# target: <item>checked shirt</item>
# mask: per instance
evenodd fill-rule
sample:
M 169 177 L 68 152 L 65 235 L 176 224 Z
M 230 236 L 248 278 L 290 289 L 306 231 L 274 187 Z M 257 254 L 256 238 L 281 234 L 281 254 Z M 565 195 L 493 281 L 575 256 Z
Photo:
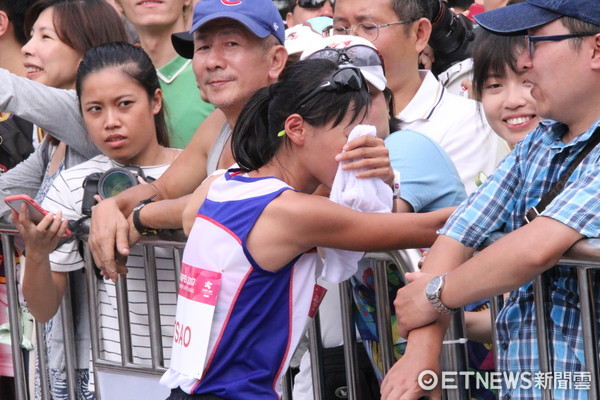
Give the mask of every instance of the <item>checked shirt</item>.
M 536 205 L 583 149 L 593 132 L 600 127 L 599 119 L 587 130 L 566 145 L 561 140 L 567 129 L 565 125 L 550 121 L 544 121 L 518 145 L 501 163 L 497 171 L 474 193 L 462 204 L 439 233 L 449 236 L 470 247 L 477 248 L 495 231 L 509 233 L 524 225 L 524 216 L 528 208 Z M 498 371 L 526 372 L 531 374 L 531 388 L 522 388 L 519 382 L 515 388 L 505 387 L 501 394 L 501 399 L 541 399 L 540 389 L 544 384 L 554 389 L 554 398 L 571 399 L 587 399 L 587 391 L 584 385 L 574 379 L 566 384 L 562 383 L 536 379 L 539 367 L 532 287 L 530 283 L 511 292 L 496 321 L 498 337 L 497 349 L 499 357 Z M 585 373 L 582 336 L 576 275 L 576 269 L 571 266 L 558 264 L 546 272 L 549 284 L 549 300 L 548 311 L 554 375 L 563 377 L 565 373 Z M 570 177 L 564 190 L 552 201 L 541 215 L 554 219 L 574 229 L 586 237 L 600 237 L 600 146 L 596 146 L 585 158 Z M 597 288 L 594 294 L 596 309 L 600 309 L 600 298 Z

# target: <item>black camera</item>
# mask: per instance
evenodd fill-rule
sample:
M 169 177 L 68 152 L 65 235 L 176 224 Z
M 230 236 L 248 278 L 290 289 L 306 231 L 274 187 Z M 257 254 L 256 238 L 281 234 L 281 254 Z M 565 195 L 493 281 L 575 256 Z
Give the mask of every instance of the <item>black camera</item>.
M 428 43 L 434 51 L 435 55 L 435 61 L 432 67 L 432 71 L 436 76 L 446 70 L 453 65 L 459 62 L 471 57 L 472 53 L 475 36 L 472 23 L 468 18 L 461 14 L 456 14 L 441 0 L 431 0 L 432 12 L 430 20 L 432 24 L 432 32 Z
M 91 208 L 97 203 L 94 197 L 97 193 L 103 199 L 114 196 L 127 189 L 138 184 L 138 176 L 147 180 L 143 171 L 140 167 L 134 166 L 126 166 L 112 168 L 105 172 L 98 172 L 88 175 L 83 182 L 84 194 L 82 204 L 82 214 L 91 216 Z

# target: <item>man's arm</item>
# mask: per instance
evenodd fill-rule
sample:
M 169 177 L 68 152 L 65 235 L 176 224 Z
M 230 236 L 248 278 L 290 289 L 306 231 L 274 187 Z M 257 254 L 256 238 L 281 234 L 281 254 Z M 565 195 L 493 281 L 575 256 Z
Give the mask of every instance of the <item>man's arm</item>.
M 155 200 L 174 199 L 192 193 L 206 177 L 206 161 L 208 153 L 220 128 L 225 121 L 225 116 L 217 109 L 201 124 L 189 144 L 165 172 L 162 176 L 151 184 L 134 186 L 114 197 L 104 200 L 93 209 L 89 240 L 90 248 L 97 266 L 106 273 L 108 277 L 116 281 L 117 277 L 117 265 L 115 261 L 115 247 L 122 256 L 127 256 L 129 252 L 130 225 L 127 218 L 134 208 L 140 201 L 156 195 Z M 151 213 L 153 207 L 144 212 L 146 220 L 155 221 Z M 181 217 L 176 220 L 181 224 Z M 170 223 L 167 228 L 174 227 Z
M 74 91 L 53 88 L 31 80 L 14 75 L 4 69 L 0 69 L 0 111 L 12 113 L 36 125 L 49 132 L 54 137 L 64 142 L 86 158 L 91 158 L 100 153 L 89 138 L 79 108 L 78 100 Z
M 386 376 L 382 384 L 381 391 L 383 400 L 399 399 L 403 395 L 416 399 L 428 395 L 436 395 L 437 391 L 430 393 L 420 388 L 417 381 L 418 375 L 424 370 L 429 369 L 438 373 L 440 368 L 439 363 L 442 342 L 447 326 L 447 319 L 441 318 L 433 324 L 420 328 L 412 330 L 407 337 L 407 345 L 405 354 L 396 363 Z M 441 235 L 428 252 L 421 270 L 437 275 L 447 272 L 457 267 L 470 258 L 475 250 L 466 246 L 454 239 Z M 394 302 L 396 310 L 396 318 L 403 317 L 407 311 L 403 309 L 403 305 L 398 299 Z M 416 295 L 425 297 L 424 292 Z

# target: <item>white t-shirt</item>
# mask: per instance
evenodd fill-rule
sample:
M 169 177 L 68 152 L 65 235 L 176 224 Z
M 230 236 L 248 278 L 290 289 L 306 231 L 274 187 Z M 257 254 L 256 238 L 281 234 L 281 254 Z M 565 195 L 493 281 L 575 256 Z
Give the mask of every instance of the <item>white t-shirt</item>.
M 401 121 L 401 129 L 409 129 L 427 135 L 438 143 L 454 162 L 468 195 L 476 189 L 476 182 L 481 172 L 488 176 L 494 172 L 496 165 L 497 138 L 481 114 L 477 110 L 477 103 L 473 100 L 452 94 L 439 83 L 430 71 L 419 71 L 423 81 L 418 91 L 411 101 L 397 116 Z
M 84 193 L 83 182 L 88 175 L 97 172 L 104 172 L 120 165 L 104 155 L 99 155 L 72 168 L 62 171 L 54 181 L 42 203 L 43 208 L 51 212 L 62 211 L 64 217 L 70 220 L 77 220 L 83 216 L 81 208 Z M 142 247 L 135 246 L 132 250 L 127 262 L 128 273 L 127 280 L 132 336 L 132 349 L 135 363 L 151 365 L 151 358 L 148 317 Z M 176 302 L 176 286 L 172 253 L 171 249 L 156 247 L 157 275 L 164 355 L 166 362 L 170 357 L 170 345 L 172 341 Z M 104 358 L 111 361 L 121 362 L 120 342 L 115 287 L 114 282 L 98 280 L 98 291 L 101 334 Z M 52 271 L 68 272 L 84 268 L 83 259 L 78 249 L 78 241 L 75 240 L 64 244 L 51 253 L 49 258 Z M 159 178 L 169 166 L 168 164 L 141 168 L 147 177 Z

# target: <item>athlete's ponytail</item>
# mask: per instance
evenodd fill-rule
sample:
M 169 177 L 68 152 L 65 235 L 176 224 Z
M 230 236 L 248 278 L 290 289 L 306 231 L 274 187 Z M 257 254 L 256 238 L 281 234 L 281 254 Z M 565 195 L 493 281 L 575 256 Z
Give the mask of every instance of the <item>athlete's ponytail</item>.
M 288 116 L 294 113 L 301 115 L 306 122 L 313 126 L 322 126 L 332 121 L 336 127 L 344 118 L 350 109 L 353 114 L 352 123 L 371 102 L 367 90 L 345 90 L 320 92 L 304 101 L 305 97 L 330 77 L 338 68 L 337 64 L 330 60 L 316 59 L 296 62 L 287 68 L 277 83 L 257 91 L 246 104 L 236 122 L 232 135 L 232 148 L 234 159 L 242 170 L 247 171 L 257 170 L 269 162 L 288 139 L 284 132 L 284 125 Z

